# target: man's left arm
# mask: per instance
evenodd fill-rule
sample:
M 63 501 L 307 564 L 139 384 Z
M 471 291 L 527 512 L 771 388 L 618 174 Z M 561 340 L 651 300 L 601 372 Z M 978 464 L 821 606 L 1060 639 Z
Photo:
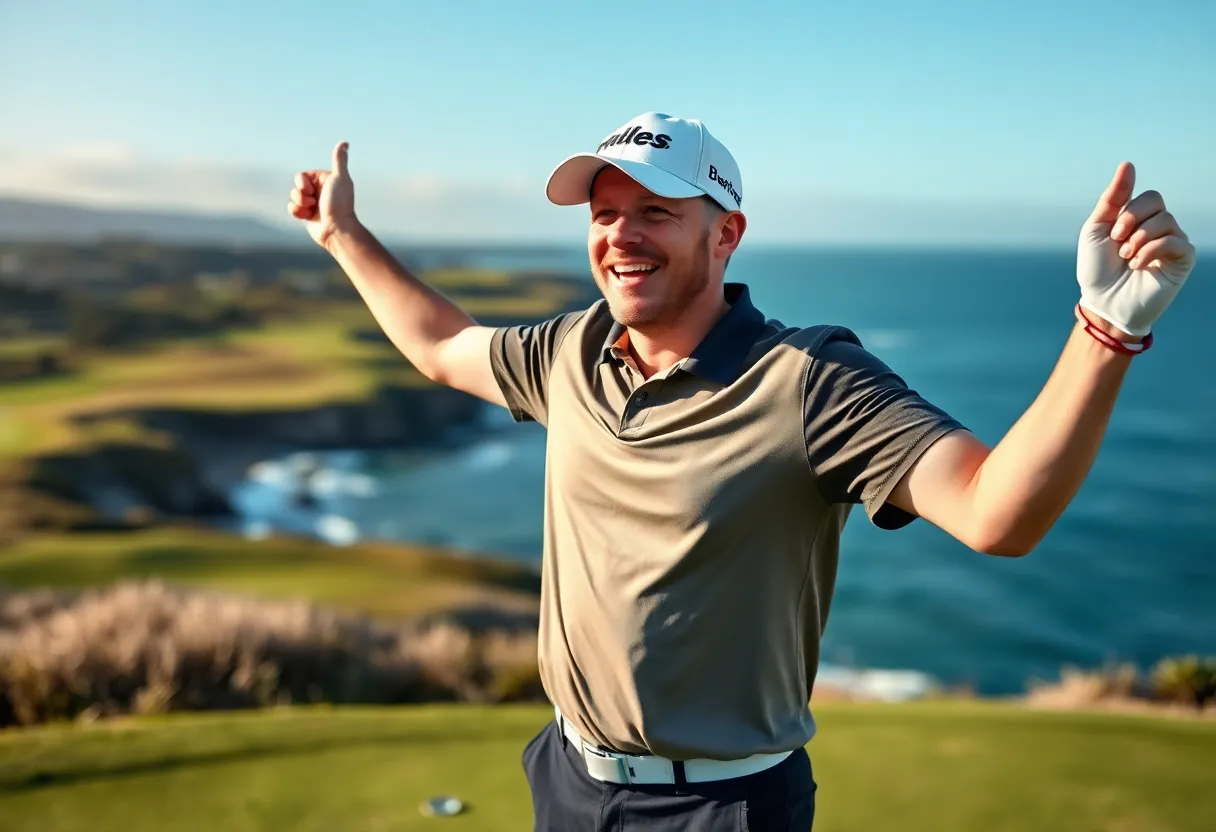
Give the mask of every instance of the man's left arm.
M 892 489 L 887 501 L 910 514 L 919 515 L 976 550 L 991 554 L 1015 556 L 1028 553 L 1042 540 L 1079 490 L 1097 455 L 1125 374 L 1134 358 L 1102 344 L 1078 320 L 1053 371 L 1038 397 L 992 450 L 969 432 L 957 431 L 945 435 L 921 455 Z M 1194 266 L 1196 252 L 1157 192 L 1149 191 L 1128 202 L 1134 186 L 1134 169 L 1126 163 L 1121 166 L 1081 231 L 1077 269 L 1083 315 L 1101 330 L 1135 349 L 1174 297 Z

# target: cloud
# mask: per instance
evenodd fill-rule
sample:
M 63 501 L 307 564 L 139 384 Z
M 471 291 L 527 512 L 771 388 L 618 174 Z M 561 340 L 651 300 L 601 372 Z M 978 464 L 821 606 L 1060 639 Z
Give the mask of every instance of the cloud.
M 134 147 L 120 142 L 110 141 L 101 141 L 97 142 L 68 144 L 59 151 L 57 155 L 59 159 L 70 162 L 82 163 L 117 164 L 127 164 L 138 160 L 138 154 Z
M 163 160 L 148 157 L 125 145 L 108 143 L 85 146 L 69 146 L 50 153 L 19 152 L 0 148 L 0 192 L 13 196 L 54 199 L 100 206 L 147 209 L 180 209 L 209 212 L 249 214 L 283 226 L 292 223 L 285 210 L 296 171 L 203 159 Z M 538 186 L 531 190 L 521 177 L 508 178 L 492 186 L 423 175 L 391 178 L 356 175 L 356 198 L 360 216 L 369 226 L 389 236 L 418 240 L 579 240 L 585 232 L 585 213 L 549 205 Z
M 285 194 L 282 177 L 262 168 L 206 161 L 176 162 L 151 159 L 141 155 L 133 148 L 119 144 L 104 144 L 69 146 L 52 153 L 25 153 L 0 150 L 0 182 L 7 193 L 100 205 L 147 208 L 177 208 L 215 212 L 264 213 L 269 206 L 269 197 L 276 190 Z
M 1071 246 L 1090 205 L 967 203 L 926 199 L 905 201 L 752 187 L 745 207 L 749 222 L 748 239 L 757 242 L 853 244 Z M 70 146 L 47 152 L 0 150 L 0 190 L 8 194 L 132 208 L 169 208 L 253 215 L 282 226 L 291 224 L 285 209 L 295 170 L 204 159 L 170 160 L 152 158 L 127 145 L 112 142 Z M 387 177 L 356 173 L 356 191 L 360 217 L 378 233 L 399 240 L 580 243 L 586 235 L 586 208 L 562 208 L 547 203 L 541 185 L 516 174 L 490 184 L 430 175 Z M 1216 245 L 1216 211 L 1175 208 L 1185 227 L 1198 245 Z

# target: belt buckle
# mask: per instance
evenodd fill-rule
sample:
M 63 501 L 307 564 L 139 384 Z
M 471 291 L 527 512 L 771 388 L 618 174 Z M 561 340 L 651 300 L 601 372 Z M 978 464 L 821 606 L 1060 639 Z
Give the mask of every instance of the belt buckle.
M 610 781 L 629 785 L 632 781 L 632 772 L 624 757 L 583 744 L 584 758 L 592 775 L 602 780 L 608 779 L 614 774 L 618 779 Z M 600 763 L 593 762 L 589 756 Z M 599 774 L 594 770 L 598 768 Z

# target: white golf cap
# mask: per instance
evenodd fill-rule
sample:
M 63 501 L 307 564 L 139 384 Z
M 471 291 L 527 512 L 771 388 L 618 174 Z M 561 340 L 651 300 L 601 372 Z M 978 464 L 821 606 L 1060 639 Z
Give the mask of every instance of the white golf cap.
M 662 113 L 648 112 L 634 118 L 605 138 L 594 152 L 583 152 L 567 157 L 550 174 L 546 187 L 547 198 L 557 205 L 576 205 L 589 202 L 592 182 L 596 174 L 607 164 L 617 167 L 651 192 L 666 198 L 687 198 L 708 195 L 728 211 L 740 210 L 742 199 L 741 177 L 735 160 L 723 144 L 716 139 L 700 121 L 673 117 Z

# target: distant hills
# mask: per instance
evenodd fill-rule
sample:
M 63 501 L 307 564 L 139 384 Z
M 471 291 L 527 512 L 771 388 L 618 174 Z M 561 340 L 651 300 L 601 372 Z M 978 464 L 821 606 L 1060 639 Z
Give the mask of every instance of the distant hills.
M 177 210 L 133 210 L 113 207 L 97 208 L 76 204 L 29 199 L 0 197 L 0 241 L 44 241 L 74 243 L 91 243 L 106 237 L 138 238 L 159 243 L 268 246 L 303 245 L 311 242 L 303 232 L 293 232 L 248 215 L 200 213 Z
M 769 240 L 789 240 L 788 245 L 870 245 L 1021 248 L 1074 247 L 1078 211 L 1057 206 L 888 204 L 880 200 L 801 201 L 775 198 L 749 212 L 749 228 L 766 229 Z M 0 242 L 51 242 L 89 244 L 107 237 L 138 238 L 158 244 L 282 248 L 312 245 L 304 230 L 243 214 L 218 214 L 175 209 L 128 209 L 49 200 L 0 196 Z M 577 234 L 567 240 L 547 241 L 524 235 L 510 243 L 429 239 L 424 235 L 412 237 L 376 230 L 383 243 L 418 255 L 432 251 L 437 258 L 466 260 L 471 254 L 502 254 L 538 256 L 583 251 Z M 1187 209 L 1180 211 L 1191 238 L 1202 250 L 1216 245 L 1216 211 Z M 799 243 L 792 240 L 809 233 L 816 235 Z M 750 245 L 767 242 L 757 238 Z
M 280 250 L 296 248 L 312 251 L 316 248 L 304 229 L 281 226 L 249 215 L 208 213 L 171 209 L 128 209 L 117 207 L 97 207 L 76 203 L 0 196 L 0 244 L 37 242 L 91 246 L 107 238 L 136 239 L 158 245 Z M 382 242 L 402 260 L 414 268 L 479 265 L 530 272 L 569 271 L 571 250 L 577 263 L 583 255 L 584 247 L 522 242 L 501 244 L 410 240 L 388 233 L 376 232 Z

